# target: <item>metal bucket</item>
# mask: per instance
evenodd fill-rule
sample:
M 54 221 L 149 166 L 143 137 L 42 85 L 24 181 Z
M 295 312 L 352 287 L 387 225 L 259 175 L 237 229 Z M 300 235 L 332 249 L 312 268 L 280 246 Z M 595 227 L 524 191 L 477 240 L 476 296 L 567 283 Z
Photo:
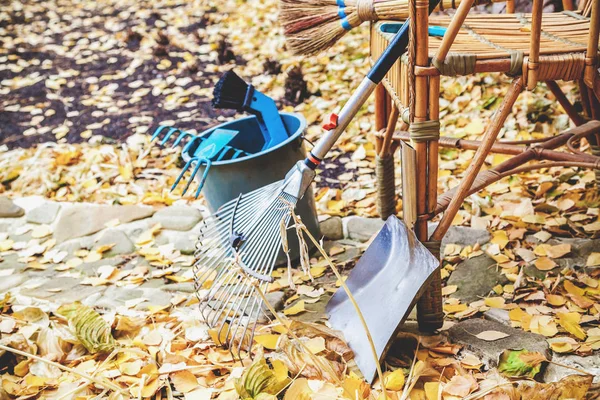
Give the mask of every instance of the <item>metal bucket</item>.
M 306 128 L 306 121 L 302 115 L 294 113 L 280 113 L 281 117 L 290 137 L 285 142 L 261 152 L 264 141 L 256 117 L 252 116 L 239 119 L 216 126 L 202 134 L 207 134 L 216 129 L 227 129 L 240 131 L 238 135 L 229 143 L 230 146 L 253 153 L 252 155 L 232 160 L 215 161 L 210 168 L 202 192 L 208 204 L 209 209 L 213 213 L 222 205 L 230 200 L 238 197 L 240 193 L 247 193 L 282 179 L 298 160 L 304 159 L 306 155 L 302 135 Z M 303 222 L 314 237 L 318 238 L 320 234 L 313 191 L 310 187 L 302 199 L 298 202 L 295 211 L 301 217 Z M 294 229 L 288 231 L 288 239 L 291 259 L 297 259 L 299 255 L 297 237 Z M 190 146 L 182 155 L 185 162 L 189 161 L 195 150 L 196 146 Z M 287 260 L 282 251 L 277 257 L 277 264 L 283 264 Z M 203 174 L 205 165 L 195 177 L 199 181 Z M 313 247 L 311 241 L 307 240 L 309 247 Z

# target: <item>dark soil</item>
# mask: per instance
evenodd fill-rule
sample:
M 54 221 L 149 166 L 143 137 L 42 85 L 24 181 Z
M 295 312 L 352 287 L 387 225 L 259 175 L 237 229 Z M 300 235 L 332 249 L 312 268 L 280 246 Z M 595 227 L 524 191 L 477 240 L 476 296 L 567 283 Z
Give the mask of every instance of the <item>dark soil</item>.
M 210 11 L 190 19 L 187 25 L 176 28 L 186 39 L 175 42 L 171 34 L 174 25 L 169 16 L 175 8 L 185 6 L 185 0 L 168 8 L 159 8 L 147 1 L 133 2 L 78 2 L 74 0 L 60 0 L 49 2 L 26 0 L 16 7 L 17 2 L 5 3 L 0 12 L 6 18 L 0 18 L 0 87 L 3 91 L 0 95 L 0 145 L 6 145 L 10 148 L 31 146 L 41 142 L 57 141 L 56 133 L 51 132 L 65 124 L 70 128 L 65 137 L 57 140 L 76 143 L 89 140 L 81 135 L 88 126 L 102 122 L 102 127 L 92 130 L 93 135 L 101 135 L 111 140 L 122 141 L 134 133 L 137 125 L 135 117 L 152 117 L 148 134 L 162 121 L 173 120 L 178 128 L 202 130 L 215 122 L 218 115 L 233 115 L 231 111 L 214 111 L 210 104 L 210 95 L 192 94 L 175 109 L 165 109 L 166 94 L 153 95 L 151 81 L 172 75 L 178 78 L 190 78 L 190 82 L 180 86 L 185 89 L 192 87 L 211 88 L 219 77 L 214 68 L 205 68 L 211 64 L 236 62 L 233 52 L 225 47 L 219 61 L 208 55 L 197 55 L 185 47 L 188 39 L 195 47 L 205 44 L 204 28 L 210 24 Z M 67 71 L 76 71 L 58 87 L 48 87 L 49 78 Z M 101 97 L 101 101 L 89 103 L 94 100 L 93 91 L 112 84 L 119 85 L 113 92 Z M 140 56 L 148 54 L 148 49 L 141 48 L 142 40 L 152 38 L 156 43 L 152 44 L 151 58 Z M 131 100 L 135 91 L 146 87 L 151 91 L 136 102 Z M 116 75 L 128 69 L 134 60 L 142 60 L 141 65 L 125 76 Z M 179 69 L 186 51 L 196 56 Z M 18 87 L 21 81 L 34 78 L 38 80 L 34 84 Z M 158 67 L 165 59 L 172 64 L 164 70 Z M 134 81 L 142 81 L 141 85 L 134 88 L 127 86 Z M 102 43 L 113 42 L 109 49 L 100 48 Z M 188 116 L 177 118 L 180 112 L 188 112 Z M 23 135 L 28 129 L 30 136 Z

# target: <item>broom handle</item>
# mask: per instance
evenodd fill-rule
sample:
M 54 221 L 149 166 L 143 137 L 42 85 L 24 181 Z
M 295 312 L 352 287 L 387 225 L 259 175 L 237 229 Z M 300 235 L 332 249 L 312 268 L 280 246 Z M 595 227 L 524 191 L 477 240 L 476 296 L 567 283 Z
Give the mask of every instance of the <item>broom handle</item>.
M 379 58 L 368 74 L 362 81 L 351 97 L 341 110 L 338 119 L 336 127 L 328 131 L 324 135 L 310 152 L 304 162 L 310 168 L 314 170 L 321 162 L 374 90 L 394 64 L 406 50 L 409 40 L 409 30 L 410 20 L 406 20 L 392 40 L 384 52 Z M 430 0 L 429 5 L 429 14 L 433 11 L 441 0 Z

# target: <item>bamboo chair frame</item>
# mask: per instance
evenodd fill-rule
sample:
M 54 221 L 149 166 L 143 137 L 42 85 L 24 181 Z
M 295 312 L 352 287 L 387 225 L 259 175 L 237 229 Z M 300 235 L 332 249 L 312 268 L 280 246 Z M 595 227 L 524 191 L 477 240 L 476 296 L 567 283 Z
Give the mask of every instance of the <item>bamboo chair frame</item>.
M 416 236 L 439 257 L 440 244 L 466 197 L 507 176 L 537 169 L 559 166 L 568 166 L 595 169 L 600 184 L 600 79 L 598 69 L 598 39 L 600 31 L 600 1 L 581 2 L 579 13 L 569 12 L 557 16 L 552 13 L 542 15 L 543 0 L 534 0 L 531 15 L 485 15 L 468 16 L 473 0 L 463 0 L 452 18 L 427 15 L 428 0 L 409 0 L 409 15 L 412 21 L 408 60 L 398 61 L 375 92 L 375 112 L 376 146 L 378 156 L 392 156 L 397 143 L 410 142 L 414 146 L 416 158 L 415 176 L 409 178 L 421 183 L 416 188 L 416 221 L 414 227 Z M 506 95 L 480 140 L 464 140 L 439 136 L 439 110 L 440 74 L 469 74 L 481 72 L 509 72 L 513 79 Z M 498 142 L 497 137 L 522 90 L 531 90 L 543 80 L 576 127 L 550 138 L 528 141 Z M 438 146 L 476 150 L 475 155 L 459 185 L 438 197 Z M 419 327 L 424 330 L 441 328 L 443 317 L 440 274 L 436 274 L 429 288 L 417 304 Z M 577 81 L 581 90 L 584 113 L 580 115 L 561 90 L 556 80 Z M 385 47 L 386 39 L 376 30 L 381 21 L 371 28 L 371 53 L 374 60 Z M 487 156 L 495 152 L 514 156 L 489 170 L 481 170 Z M 428 38 L 429 23 L 448 27 L 442 40 Z M 580 152 L 577 144 L 584 138 L 591 144 L 593 155 Z M 512 44 L 508 47 L 504 35 L 518 24 L 526 27 L 508 39 Z M 444 213 L 434 231 L 430 236 L 427 223 L 440 213 Z M 464 65 L 447 69 L 448 59 L 458 58 Z M 468 43 L 474 37 L 482 44 L 473 51 Z M 565 8 L 573 8 L 572 2 L 565 0 Z M 478 52 L 463 57 L 460 52 Z M 399 116 L 403 124 L 395 130 Z M 555 150 L 565 145 L 568 151 Z M 590 18 L 581 15 L 589 11 Z M 515 10 L 510 4 L 506 11 Z M 573 18 L 567 25 L 563 20 Z

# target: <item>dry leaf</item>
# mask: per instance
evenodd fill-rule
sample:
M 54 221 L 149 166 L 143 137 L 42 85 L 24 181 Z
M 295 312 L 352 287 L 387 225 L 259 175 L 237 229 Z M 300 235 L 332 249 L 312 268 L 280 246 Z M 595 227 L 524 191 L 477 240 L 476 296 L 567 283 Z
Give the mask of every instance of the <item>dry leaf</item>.
M 510 335 L 503 332 L 491 330 L 488 331 L 484 331 L 474 336 L 482 340 L 489 341 L 494 341 L 508 337 Z

